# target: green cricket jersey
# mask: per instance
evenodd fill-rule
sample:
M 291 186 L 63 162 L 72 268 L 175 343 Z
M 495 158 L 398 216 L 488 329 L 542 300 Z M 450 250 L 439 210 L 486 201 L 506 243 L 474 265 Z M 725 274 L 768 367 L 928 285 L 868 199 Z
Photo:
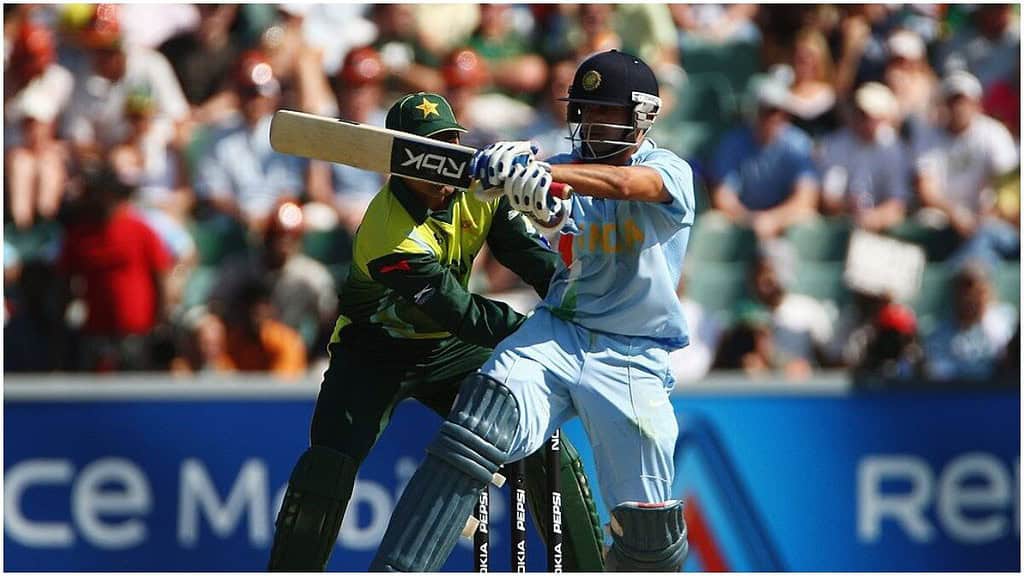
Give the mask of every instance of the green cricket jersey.
M 486 202 L 460 189 L 452 195 L 446 208 L 431 212 L 399 178 L 391 178 L 371 202 L 355 238 L 350 276 L 340 292 L 340 313 L 331 342 L 338 342 L 340 329 L 351 323 L 370 325 L 393 339 L 423 340 L 456 337 L 468 343 L 493 347 L 518 327 L 524 317 L 505 304 L 468 292 L 468 284 L 474 259 L 486 241 L 495 257 L 529 284 L 543 297 L 559 261 L 559 254 L 549 249 L 524 216 L 512 210 L 504 197 Z

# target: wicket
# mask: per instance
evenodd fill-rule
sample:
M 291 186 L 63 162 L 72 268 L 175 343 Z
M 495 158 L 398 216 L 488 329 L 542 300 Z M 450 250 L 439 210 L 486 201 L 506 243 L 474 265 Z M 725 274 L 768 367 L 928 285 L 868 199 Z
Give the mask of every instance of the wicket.
M 547 443 L 545 456 L 547 472 L 546 484 L 550 495 L 550 505 L 545 518 L 548 528 L 548 572 L 559 573 L 563 571 L 560 467 L 561 469 L 561 444 L 560 431 L 556 430 Z M 510 523 L 511 531 L 510 550 L 511 570 L 520 573 L 526 573 L 526 518 L 525 465 L 521 460 L 506 464 L 504 468 L 510 493 Z M 474 516 L 478 523 L 474 536 L 474 572 L 489 572 L 489 554 L 490 550 L 489 533 L 489 485 L 481 491 Z

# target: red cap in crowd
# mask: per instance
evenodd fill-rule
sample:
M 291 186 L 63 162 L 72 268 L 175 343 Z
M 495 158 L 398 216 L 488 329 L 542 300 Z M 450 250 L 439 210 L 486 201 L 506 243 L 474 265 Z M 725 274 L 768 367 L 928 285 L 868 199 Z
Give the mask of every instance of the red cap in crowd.
M 46 69 L 55 59 L 55 50 L 53 36 L 48 28 L 26 20 L 19 28 L 11 53 L 11 62 L 17 74 L 23 80 L 27 81 L 43 73 Z
M 301 236 L 304 229 L 304 216 L 302 208 L 295 202 L 291 200 L 282 200 L 278 204 L 271 217 L 268 223 L 266 234 L 268 237 L 280 235 L 295 236 Z
M 476 52 L 468 48 L 454 50 L 446 59 L 442 66 L 442 74 L 447 85 L 452 88 L 461 87 L 476 87 L 487 83 L 487 73 L 486 64 Z
M 876 324 L 879 329 L 892 331 L 909 336 L 916 333 L 916 319 L 913 311 L 903 306 L 891 303 L 883 307 L 879 312 L 876 318 Z
M 239 59 L 235 74 L 235 80 L 239 90 L 243 92 L 253 93 L 263 96 L 272 96 L 277 94 L 280 89 L 269 60 L 263 52 L 256 50 L 249 50 L 242 54 Z
M 339 74 L 340 78 L 346 86 L 359 86 L 381 82 L 384 78 L 386 72 L 384 64 L 377 50 L 371 47 L 362 47 L 350 51 L 346 56 Z
M 78 33 L 79 42 L 83 47 L 93 49 L 108 49 L 120 47 L 121 35 L 118 4 L 98 4 L 92 16 Z

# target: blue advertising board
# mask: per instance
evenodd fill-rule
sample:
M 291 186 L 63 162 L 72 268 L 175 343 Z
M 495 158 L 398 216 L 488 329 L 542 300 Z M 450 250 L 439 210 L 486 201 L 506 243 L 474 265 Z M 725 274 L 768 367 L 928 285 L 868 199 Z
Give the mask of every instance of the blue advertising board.
M 866 394 L 825 396 L 708 394 L 678 395 L 673 400 L 680 423 L 674 494 L 685 499 L 692 546 L 687 570 L 861 571 L 1019 570 L 1019 392 L 966 393 Z M 18 400 L 7 392 L 4 416 L 4 569 L 14 571 L 254 571 L 265 569 L 276 514 L 291 467 L 306 445 L 313 397 L 103 398 L 87 400 Z M 329 570 L 365 571 L 396 501 L 438 426 L 438 417 L 416 403 L 404 402 L 364 465 Z M 508 570 L 507 497 L 492 492 L 492 570 Z M 578 421 L 563 428 L 580 450 L 593 479 L 593 459 Z M 468 571 L 472 565 L 469 541 L 461 541 L 445 570 Z M 546 569 L 541 541 L 530 533 L 528 563 L 531 572 Z

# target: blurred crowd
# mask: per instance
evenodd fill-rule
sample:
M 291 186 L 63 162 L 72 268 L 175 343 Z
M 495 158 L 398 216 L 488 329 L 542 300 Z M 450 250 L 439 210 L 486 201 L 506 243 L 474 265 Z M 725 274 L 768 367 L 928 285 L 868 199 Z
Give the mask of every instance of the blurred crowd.
M 1002 5 L 769 5 L 551 4 L 4 5 L 4 371 L 169 371 L 180 374 L 263 370 L 290 378 L 321 370 L 336 316 L 337 290 L 347 274 L 353 234 L 383 178 L 352 168 L 276 154 L 269 146 L 269 123 L 275 109 L 287 108 L 382 125 L 384 112 L 399 94 L 423 90 L 444 94 L 469 132 L 462 142 L 478 147 L 503 139 L 533 139 L 544 156 L 568 150 L 564 97 L 578 62 L 595 51 L 617 48 L 642 57 L 658 74 L 664 106 L 650 138 L 690 161 L 697 178 L 699 214 L 679 291 L 692 333 L 691 346 L 673 356 L 677 380 L 695 383 L 711 369 L 741 370 L 755 377 L 802 380 L 825 368 L 845 368 L 866 379 L 990 379 L 1019 373 L 1019 301 L 1020 107 L 1019 7 Z M 854 289 L 842 277 L 850 236 L 863 231 L 918 246 L 927 256 L 919 287 L 909 299 Z M 537 298 L 486 252 L 476 262 L 471 288 L 529 309 Z

